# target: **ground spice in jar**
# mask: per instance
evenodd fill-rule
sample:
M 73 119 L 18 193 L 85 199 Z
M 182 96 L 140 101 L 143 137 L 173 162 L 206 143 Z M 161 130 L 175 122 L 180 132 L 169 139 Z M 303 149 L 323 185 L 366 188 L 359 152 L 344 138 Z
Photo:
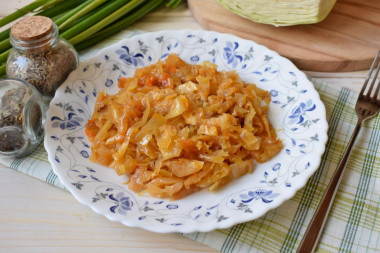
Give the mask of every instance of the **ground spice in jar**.
M 22 126 L 23 120 L 23 116 L 22 111 L 24 107 L 23 101 L 31 95 L 27 93 L 25 88 L 15 88 L 13 89 L 7 90 L 1 98 L 0 103 L 2 105 L 0 113 L 0 128 L 7 126 Z
M 22 137 L 22 133 L 21 129 L 23 124 L 23 111 L 24 105 L 23 101 L 25 101 L 30 95 L 25 88 L 19 87 L 21 88 L 14 88 L 6 91 L 3 95 L 0 100 L 1 109 L 0 114 L 0 129 L 7 126 L 12 128 L 6 131 L 0 133 L 0 151 L 5 152 L 10 152 L 21 149 L 24 146 L 25 142 L 24 138 Z
M 0 151 L 3 152 L 11 152 L 19 150 L 25 145 L 25 141 L 23 137 L 22 136 L 22 131 L 19 129 L 15 128 L 10 131 L 8 131 L 5 133 L 0 133 Z
M 30 16 L 19 21 L 11 28 L 10 37 L 13 48 L 9 55 L 6 68 L 8 77 L 22 79 L 35 86 L 42 95 L 53 97 L 56 90 L 62 82 L 66 79 L 70 72 L 76 68 L 78 64 L 78 55 L 74 48 L 66 41 L 58 37 L 58 28 L 49 18 L 40 16 Z
M 9 79 L 0 79 L 0 155 L 7 157 L 17 157 L 25 154 L 33 150 L 42 140 L 44 132 L 44 123 L 46 115 L 41 94 L 31 84 L 19 79 L 7 78 Z

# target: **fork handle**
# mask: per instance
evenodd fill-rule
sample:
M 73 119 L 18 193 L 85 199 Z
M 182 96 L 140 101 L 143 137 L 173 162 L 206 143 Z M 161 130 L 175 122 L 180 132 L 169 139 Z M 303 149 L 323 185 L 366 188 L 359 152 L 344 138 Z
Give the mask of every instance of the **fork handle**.
M 363 120 L 359 119 L 350 140 L 348 145 L 342 157 L 330 183 L 315 213 L 301 242 L 297 252 L 304 253 L 314 252 L 316 246 L 322 233 L 324 227 L 326 223 L 328 215 L 340 184 L 345 168 L 347 161 L 356 138 L 361 128 L 362 121 Z

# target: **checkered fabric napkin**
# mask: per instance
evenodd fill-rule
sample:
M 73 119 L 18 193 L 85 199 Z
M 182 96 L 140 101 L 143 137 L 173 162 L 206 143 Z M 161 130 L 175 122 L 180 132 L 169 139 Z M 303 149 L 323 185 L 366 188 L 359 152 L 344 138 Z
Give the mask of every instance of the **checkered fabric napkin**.
M 272 210 L 257 220 L 237 225 L 229 229 L 219 230 L 207 233 L 198 233 L 183 235 L 224 252 L 294 252 L 301 241 L 307 227 L 328 185 L 353 131 L 357 120 L 354 109 L 358 95 L 348 89 L 332 87 L 325 83 L 311 79 L 314 85 L 326 107 L 329 128 L 328 133 L 329 138 L 326 147 L 320 166 L 304 188 L 297 192 L 295 196 L 276 209 Z M 321 252 L 380 252 L 380 163 L 379 159 L 380 127 L 380 115 L 364 124 L 351 154 L 346 171 L 330 214 L 328 222 L 316 251 Z
M 297 248 L 317 206 L 328 184 L 349 140 L 356 123 L 356 116 L 354 110 L 357 94 L 347 89 L 332 87 L 325 83 L 311 79 L 314 85 L 326 107 L 329 128 L 328 133 L 329 137 L 320 167 L 315 173 L 304 188 L 298 191 L 295 196 L 276 209 L 270 211 L 262 217 L 253 221 L 236 225 L 228 229 L 218 230 L 206 233 L 200 233 L 182 234 L 184 236 L 210 246 L 223 252 L 294 252 Z M 327 225 L 317 248 L 317 252 L 380 252 L 380 162 L 378 158 L 380 154 L 380 117 L 378 116 L 364 124 L 354 147 L 342 182 L 331 211 Z M 49 163 L 42 143 L 32 154 L 14 160 L 6 159 L 0 159 L 0 163 L 8 166 L 13 169 L 40 179 L 55 186 L 64 188 Z M 81 59 L 82 61 L 90 56 L 100 48 L 124 38 L 141 32 L 138 31 L 126 31 L 109 40 L 82 54 Z

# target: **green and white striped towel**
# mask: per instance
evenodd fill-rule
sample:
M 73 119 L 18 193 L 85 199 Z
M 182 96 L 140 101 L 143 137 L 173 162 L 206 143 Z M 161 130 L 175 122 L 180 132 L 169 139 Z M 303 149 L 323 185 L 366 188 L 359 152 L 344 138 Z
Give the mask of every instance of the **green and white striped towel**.
M 326 106 L 329 128 L 328 133 L 329 139 L 319 168 L 308 182 L 306 186 L 293 197 L 278 208 L 271 211 L 257 220 L 235 226 L 229 229 L 215 231 L 208 233 L 195 233 L 184 235 L 193 239 L 225 252 L 294 252 L 299 244 L 323 194 L 327 187 L 354 129 L 357 120 L 354 110 L 357 94 L 347 89 L 332 87 L 324 83 L 311 79 Z M 380 252 L 380 162 L 379 158 L 380 150 L 380 116 L 365 123 L 353 149 L 346 171 L 330 214 L 328 222 L 316 251 L 321 252 Z
M 184 236 L 208 245 L 223 252 L 294 252 L 297 248 L 317 206 L 330 180 L 340 158 L 349 140 L 356 123 L 356 116 L 354 110 L 357 94 L 347 89 L 332 87 L 325 83 L 311 79 L 326 106 L 329 128 L 328 133 L 329 137 L 320 167 L 315 173 L 304 188 L 297 192 L 295 196 L 276 209 L 269 212 L 257 220 L 237 225 L 231 228 L 204 233 L 183 234 Z M 380 252 L 380 162 L 378 157 L 380 153 L 380 116 L 365 123 L 353 150 L 342 182 L 335 201 L 325 230 L 317 248 L 317 252 Z M 7 159 L 0 159 L 0 163 L 7 165 L 13 169 L 37 178 L 59 187 L 64 188 L 53 171 L 47 159 L 47 154 L 42 143 L 32 154 L 15 160 Z M 130 36 L 140 32 L 125 31 L 107 42 L 111 43 L 123 37 Z M 102 47 L 107 44 L 102 44 L 84 54 L 82 60 L 95 52 L 97 48 Z

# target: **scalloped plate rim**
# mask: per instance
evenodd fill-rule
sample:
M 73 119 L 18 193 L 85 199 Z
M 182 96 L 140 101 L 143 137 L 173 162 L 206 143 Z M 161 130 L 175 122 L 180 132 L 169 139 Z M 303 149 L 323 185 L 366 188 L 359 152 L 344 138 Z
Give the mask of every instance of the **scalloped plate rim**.
M 322 125 L 322 131 L 325 135 L 321 136 L 321 145 L 323 145 L 323 151 L 316 157 L 318 166 L 315 166 L 314 170 L 310 170 L 305 176 L 304 183 L 296 186 L 281 194 L 283 197 L 280 201 L 276 201 L 270 208 L 264 209 L 252 218 L 247 219 L 245 216 L 239 216 L 229 222 L 218 223 L 214 226 L 202 226 L 197 228 L 175 227 L 169 227 L 172 229 L 163 229 L 158 226 L 152 226 L 151 224 L 131 222 L 127 219 L 121 219 L 113 217 L 108 213 L 104 213 L 101 209 L 93 205 L 86 199 L 75 191 L 75 187 L 68 182 L 63 172 L 54 165 L 54 155 L 49 151 L 50 143 L 49 134 L 46 130 L 45 135 L 44 144 L 48 152 L 48 161 L 52 164 L 53 170 L 57 175 L 62 184 L 68 189 L 79 202 L 89 207 L 96 213 L 103 215 L 111 221 L 118 222 L 130 227 L 137 227 L 145 229 L 152 232 L 163 233 L 180 232 L 184 233 L 199 232 L 207 232 L 216 229 L 221 229 L 228 228 L 236 224 L 256 219 L 262 216 L 269 211 L 280 206 L 295 195 L 298 190 L 305 186 L 308 180 L 315 172 L 318 168 L 323 154 L 325 150 L 325 146 L 327 141 L 327 130 L 328 126 L 326 120 L 326 111 L 322 101 L 321 103 L 322 107 L 320 108 L 321 112 L 325 118 Z M 234 35 L 212 31 L 184 29 L 182 30 L 164 30 L 156 32 L 150 32 L 134 36 L 130 38 L 124 39 L 112 45 L 98 51 L 95 55 L 83 62 L 78 66 L 77 70 L 87 62 L 89 62 L 95 59 L 105 53 L 109 50 L 128 41 L 151 36 L 176 32 L 187 33 L 200 33 L 213 34 L 222 37 L 229 37 L 241 41 L 255 45 L 271 52 L 275 56 L 288 64 L 306 81 L 310 83 L 309 85 L 313 88 L 318 100 L 320 100 L 319 93 L 315 91 L 313 84 L 307 79 L 306 75 L 295 66 L 291 61 L 286 58 L 281 56 L 276 52 L 268 48 L 253 41 L 243 39 Z M 71 73 L 64 83 L 66 83 L 74 73 Z M 49 106 L 47 116 L 49 116 L 51 108 Z M 51 102 L 55 101 L 58 98 L 55 96 Z M 44 123 L 48 125 L 48 120 Z

